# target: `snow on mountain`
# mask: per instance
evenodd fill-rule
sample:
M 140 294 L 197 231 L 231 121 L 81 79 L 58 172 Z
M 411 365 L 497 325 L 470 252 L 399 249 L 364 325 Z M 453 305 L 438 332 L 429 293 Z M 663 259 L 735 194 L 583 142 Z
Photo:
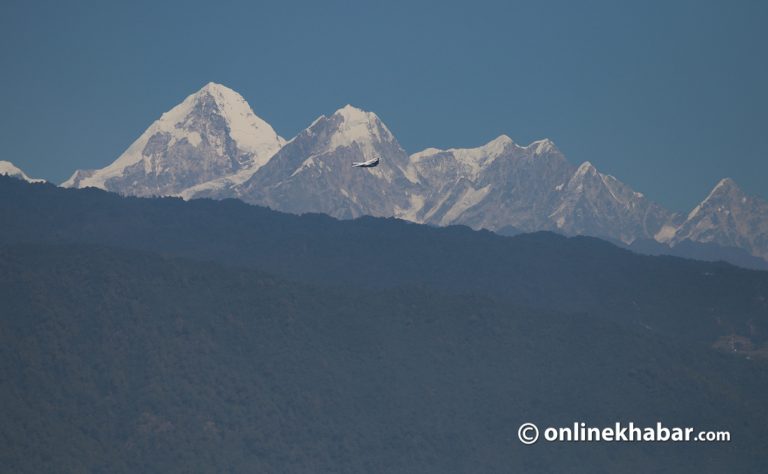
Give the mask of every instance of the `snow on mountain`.
M 502 136 L 478 148 L 441 150 L 432 148 L 412 155 L 408 173 L 427 188 L 422 208 L 413 215 L 414 220 L 440 225 L 463 224 L 476 228 L 499 230 L 510 226 L 522 231 L 555 230 L 569 234 L 585 234 L 606 237 L 629 243 L 636 239 L 653 237 L 665 223 L 670 222 L 673 215 L 613 177 L 599 172 L 588 161 L 577 168 L 570 165 L 551 140 L 543 139 L 524 146 L 516 145 L 508 136 Z
M 395 138 L 389 130 L 374 113 L 361 110 L 348 104 L 335 112 L 332 118 L 335 118 L 336 127 L 330 135 L 328 142 L 324 144 L 324 148 L 318 152 L 328 153 L 344 147 L 352 147 L 357 146 L 365 159 L 372 158 L 376 152 L 376 146 L 385 142 L 392 142 Z
M 411 155 L 407 173 L 423 186 L 423 206 L 413 214 L 414 220 L 438 225 L 461 224 L 494 230 L 509 226 L 525 230 L 549 227 L 546 216 L 554 187 L 566 180 L 571 171 L 570 166 L 551 141 L 542 139 L 527 146 L 517 145 L 505 134 L 482 146 L 474 148 L 441 150 L 432 148 Z
M 675 217 L 672 213 L 645 198 L 643 194 L 635 191 L 611 175 L 601 173 L 588 161 L 580 165 L 568 182 L 561 190 L 560 202 L 550 216 L 558 229 L 567 233 L 577 235 L 581 234 L 612 238 L 628 244 L 639 238 L 652 238 L 666 225 L 674 221 Z
M 263 166 L 284 143 L 269 124 L 255 115 L 246 101 L 236 92 L 220 84 L 210 83 L 160 117 L 112 164 L 100 170 L 79 170 L 61 186 L 68 187 L 96 187 L 124 194 L 143 196 L 176 194 L 190 187 L 216 179 L 236 175 L 243 181 Z
M 704 201 L 685 218 L 658 205 L 614 177 L 597 170 L 590 162 L 572 166 L 551 140 L 544 139 L 522 146 L 504 134 L 476 148 L 425 149 L 408 157 L 386 125 L 373 113 L 348 105 L 329 116 L 321 116 L 286 144 L 266 122 L 256 116 L 241 95 L 221 85 L 210 83 L 156 120 L 113 164 L 99 170 L 78 171 L 63 185 L 70 187 L 94 186 L 128 195 L 179 195 L 185 198 L 233 198 L 291 213 L 319 212 L 339 218 L 353 218 L 364 215 L 396 217 L 420 223 L 443 226 L 457 224 L 503 232 L 551 230 L 571 235 L 590 235 L 628 244 L 654 241 L 670 246 L 685 241 L 740 248 L 768 260 L 768 204 L 761 199 L 745 196 L 731 180 L 722 180 Z M 372 168 L 353 168 L 351 163 L 367 161 L 378 156 L 379 166 Z
M 677 245 L 686 240 L 704 243 L 714 243 L 722 246 L 746 249 L 753 255 L 768 260 L 768 202 L 760 198 L 747 196 L 731 178 L 725 178 L 718 183 L 704 200 L 692 210 L 670 240 L 671 245 Z
M 638 238 L 652 238 L 672 215 L 611 176 L 601 174 L 590 165 L 574 168 L 550 139 L 543 139 L 522 147 L 504 134 L 477 148 L 427 149 L 407 157 L 389 130 L 375 114 L 348 105 L 328 117 L 322 116 L 283 147 L 269 162 L 246 180 L 231 176 L 194 186 L 180 193 L 185 198 L 207 197 L 220 198 L 230 197 L 292 213 L 319 212 L 342 218 L 351 218 L 363 215 L 392 216 L 416 222 L 443 226 L 457 224 L 492 230 L 514 228 L 522 231 L 555 230 L 570 234 L 598 235 L 629 243 Z M 379 167 L 364 170 L 352 168 L 351 162 L 368 160 L 376 156 L 382 158 Z
M 438 167 L 447 172 L 449 167 L 453 173 L 458 173 L 475 180 L 482 169 L 495 159 L 505 153 L 510 146 L 514 145 L 512 140 L 507 135 L 502 135 L 480 147 L 468 149 L 459 149 L 455 148 L 444 150 L 430 148 L 418 153 L 411 155 L 409 167 L 418 173 L 432 170 L 431 164 L 424 165 L 437 156 L 449 156 L 454 163 L 447 165 L 446 160 L 439 159 Z
M 342 218 L 351 218 L 363 215 L 392 216 L 395 209 L 409 206 L 410 183 L 405 176 L 404 169 L 408 161 L 407 156 L 388 128 L 375 114 L 347 105 L 330 116 L 321 116 L 289 142 L 265 165 L 249 179 L 241 183 L 213 191 L 199 190 L 184 193 L 185 197 L 236 197 L 250 203 L 264 205 L 279 210 L 296 213 L 319 212 Z M 379 166 L 374 168 L 353 168 L 352 163 L 371 159 L 377 156 L 381 159 Z
M 32 183 L 41 183 L 46 181 L 42 179 L 37 179 L 31 178 L 27 175 L 19 168 L 12 163 L 8 161 L 4 161 L 0 160 L 0 175 L 8 176 L 20 179 Z

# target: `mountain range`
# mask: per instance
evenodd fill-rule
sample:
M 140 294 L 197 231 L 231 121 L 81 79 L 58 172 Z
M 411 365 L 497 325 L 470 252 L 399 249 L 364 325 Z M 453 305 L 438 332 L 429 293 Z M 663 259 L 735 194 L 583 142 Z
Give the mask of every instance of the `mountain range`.
M 589 162 L 573 166 L 551 140 L 545 139 L 521 146 L 504 134 L 477 148 L 428 149 L 409 155 L 377 115 L 348 105 L 327 116 L 321 116 L 291 140 L 283 140 L 268 123 L 256 116 L 242 96 L 227 87 L 211 82 L 158 119 L 113 163 L 99 170 L 78 170 L 62 187 L 96 187 L 125 195 L 223 199 L 233 198 L 295 214 L 318 212 L 345 219 L 363 216 L 394 217 L 425 224 L 441 226 L 460 224 L 505 234 L 548 230 L 570 235 L 586 235 L 604 238 L 640 251 L 653 243 L 653 253 L 678 254 L 694 243 L 703 259 L 723 259 L 763 269 L 768 259 L 768 201 L 745 195 L 731 178 L 720 181 L 702 203 L 687 215 L 667 210 L 613 176 L 600 172 Z M 366 169 L 352 168 L 350 163 L 380 157 L 379 167 Z
M 217 472 L 356 473 L 656 472 L 661 473 L 759 473 L 767 463 L 768 413 L 763 397 L 768 385 L 768 273 L 716 262 L 637 254 L 674 254 L 706 260 L 716 256 L 744 266 L 765 267 L 768 206 L 763 200 L 745 195 L 731 179 L 722 180 L 702 203 L 686 215 L 669 211 L 587 162 L 573 166 L 550 139 L 521 145 L 504 135 L 474 149 L 429 149 L 409 155 L 377 115 L 348 105 L 318 120 L 286 142 L 235 91 L 210 83 L 157 120 L 111 166 L 77 172 L 62 186 L 34 179 L 7 161 L 0 164 L 0 462 L 8 472 L 177 473 Z M 518 443 L 517 428 L 524 422 L 567 427 L 579 421 L 598 427 L 618 422 L 729 431 L 731 443 Z M 350 163 L 379 158 L 377 168 L 353 168 Z

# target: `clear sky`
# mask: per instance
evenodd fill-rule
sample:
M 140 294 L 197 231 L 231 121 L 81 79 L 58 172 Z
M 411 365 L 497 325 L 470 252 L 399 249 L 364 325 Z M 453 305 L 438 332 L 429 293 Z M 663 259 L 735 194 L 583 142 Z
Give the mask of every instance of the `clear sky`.
M 0 159 L 12 160 L 29 174 L 61 183 L 77 168 L 103 167 L 115 159 L 154 119 L 208 82 L 216 81 L 237 90 L 283 137 L 290 138 L 322 114 L 328 114 L 347 103 L 378 113 L 409 153 L 430 147 L 476 147 L 503 133 L 520 143 L 550 137 L 574 164 L 587 160 L 675 211 L 689 209 L 704 197 L 721 177 L 732 176 L 749 194 L 768 195 L 768 1 L 556 1 L 374 2 L 302 1 L 252 2 L 207 1 L 39 2 L 4 0 L 0 5 Z

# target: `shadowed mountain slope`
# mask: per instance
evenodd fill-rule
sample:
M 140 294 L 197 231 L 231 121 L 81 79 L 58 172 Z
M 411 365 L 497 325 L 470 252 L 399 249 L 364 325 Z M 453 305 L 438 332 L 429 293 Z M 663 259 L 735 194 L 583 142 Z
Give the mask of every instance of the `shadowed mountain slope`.
M 690 261 L 678 258 L 641 256 L 594 238 L 566 238 L 549 232 L 506 237 L 461 227 L 434 228 L 392 219 L 364 218 L 341 222 L 322 215 L 294 216 L 244 204 L 235 200 L 223 201 L 127 198 L 97 190 L 69 190 L 0 177 L 0 243 L 36 242 L 97 243 L 252 268 L 299 281 L 338 285 L 351 290 L 421 286 L 447 291 L 474 292 L 501 297 L 521 305 L 570 312 L 585 312 L 709 346 L 731 335 L 747 337 L 758 351 L 768 340 L 768 272 L 743 270 L 727 264 Z
M 0 247 L 0 375 L 4 381 L 0 393 L 0 462 L 10 472 L 178 473 L 227 472 L 451 473 L 566 472 L 753 473 L 765 466 L 768 417 L 763 397 L 768 384 L 764 366 L 695 346 L 683 347 L 675 338 L 642 328 L 590 316 L 529 309 L 478 294 L 458 296 L 422 288 L 357 291 L 286 282 L 255 271 L 90 245 L 25 244 Z M 701 429 L 730 430 L 733 442 L 716 444 L 542 443 L 527 448 L 516 440 L 516 428 L 525 421 L 558 426 L 583 421 L 599 427 L 621 421 L 653 426 L 659 419 L 669 426 L 691 426 Z

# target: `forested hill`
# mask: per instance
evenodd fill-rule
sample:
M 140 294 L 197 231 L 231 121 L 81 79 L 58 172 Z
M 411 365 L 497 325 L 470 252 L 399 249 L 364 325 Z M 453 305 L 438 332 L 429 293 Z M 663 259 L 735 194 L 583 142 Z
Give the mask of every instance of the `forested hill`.
M 461 227 L 435 228 L 392 219 L 364 218 L 343 222 L 321 215 L 288 215 L 234 201 L 127 198 L 95 189 L 74 190 L 0 177 L 0 243 L 38 242 L 61 243 L 93 243 L 252 268 L 292 280 L 339 286 L 351 291 L 417 286 L 456 292 L 476 292 L 510 300 L 519 305 L 570 312 L 581 312 L 640 327 L 683 341 L 720 347 L 735 336 L 745 340 L 734 349 L 745 356 L 761 357 L 768 333 L 768 272 L 743 270 L 723 263 L 707 263 L 668 257 L 640 256 L 593 238 L 566 238 L 549 232 L 506 237 Z
M 5 472 L 179 473 L 252 472 L 309 473 L 457 473 L 562 472 L 755 473 L 765 467 L 768 415 L 764 401 L 768 380 L 764 366 L 694 345 L 687 347 L 654 331 L 587 315 L 528 309 L 480 295 L 455 296 L 423 288 L 351 291 L 284 281 L 256 271 L 91 245 L 19 244 L 0 248 L 0 437 L 0 462 Z M 527 448 L 516 440 L 517 426 L 528 420 L 544 426 L 584 421 L 601 427 L 619 421 L 653 425 L 660 420 L 668 425 L 732 431 L 731 444 L 540 443 Z

